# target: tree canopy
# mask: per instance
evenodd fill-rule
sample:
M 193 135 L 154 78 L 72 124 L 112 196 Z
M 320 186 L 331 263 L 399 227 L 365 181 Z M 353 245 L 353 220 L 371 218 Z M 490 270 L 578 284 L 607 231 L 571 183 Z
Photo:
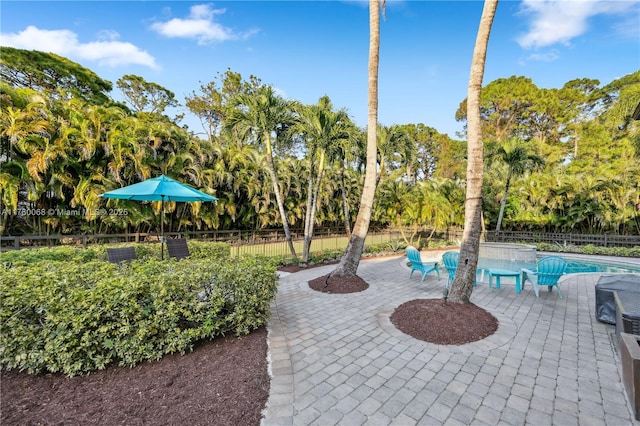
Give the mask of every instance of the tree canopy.
M 111 100 L 111 84 L 79 65 L 55 55 L 2 47 L 0 59 L 0 195 L 4 215 L 0 216 L 2 234 L 142 232 L 158 230 L 158 204 L 100 199 L 101 193 L 164 173 L 220 198 L 216 204 L 168 203 L 165 227 L 167 231 L 280 228 L 284 217 L 293 231 L 306 229 L 311 237 L 313 226 L 337 226 L 350 231 L 358 209 L 363 185 L 367 129 L 358 128 L 345 110 L 335 107 L 328 97 L 319 97 L 316 105 L 283 99 L 255 76 L 244 77 L 229 69 L 187 97 L 185 106 L 203 121 L 203 133 L 197 134 L 166 115 L 164 109 L 179 102 L 171 91 L 136 75 L 123 76 L 117 88 L 129 91 L 129 107 Z M 539 88 L 526 76 L 503 77 L 485 85 L 480 102 L 486 147 L 499 146 L 516 137 L 527 151 L 545 160 L 540 170 L 526 166 L 526 173 L 512 173 L 506 192 L 509 165 L 498 156 L 486 168 L 482 187 L 484 224 L 489 230 L 497 225 L 504 195 L 502 230 L 640 233 L 640 122 L 630 117 L 640 101 L 640 70 L 604 84 L 589 78 L 576 78 L 557 88 Z M 423 123 L 378 124 L 375 162 L 378 183 L 372 208 L 371 225 L 406 227 L 406 240 L 416 242 L 422 232 L 462 226 L 464 216 L 467 141 L 454 139 Z M 129 213 L 119 216 L 102 214 L 101 208 L 119 208 Z M 464 101 L 455 116 L 465 123 Z M 278 184 L 282 211 L 274 191 L 273 176 Z M 70 210 L 85 212 L 72 216 Z
M 12 86 L 28 88 L 39 91 L 43 91 L 50 95 L 58 94 L 60 90 L 69 92 L 70 95 L 100 105 L 110 102 L 108 94 L 112 89 L 112 83 L 99 77 L 92 71 L 68 59 L 55 54 L 32 50 L 31 51 L 0 46 L 0 78 Z

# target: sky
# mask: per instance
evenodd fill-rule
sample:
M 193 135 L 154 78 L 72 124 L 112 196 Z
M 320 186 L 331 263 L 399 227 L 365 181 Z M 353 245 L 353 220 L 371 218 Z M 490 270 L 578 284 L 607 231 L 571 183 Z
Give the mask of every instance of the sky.
M 112 98 L 123 99 L 115 84 L 123 75 L 134 74 L 174 92 L 179 103 L 230 68 L 246 79 L 253 74 L 286 98 L 310 104 L 327 94 L 336 109 L 345 108 L 356 124 L 364 128 L 367 122 L 367 79 L 369 36 L 368 2 L 359 0 L 335 1 L 50 1 L 4 0 L 0 3 L 0 45 L 56 53 L 80 64 L 113 83 Z M 559 88 L 575 78 L 594 78 L 605 84 L 640 69 L 640 0 L 603 1 L 599 0 L 503 0 L 499 3 L 490 37 L 483 85 L 499 78 L 527 76 L 540 88 Z M 466 96 L 472 54 L 483 5 L 483 1 L 447 1 L 387 0 L 380 31 L 379 122 L 384 125 L 422 123 L 452 137 L 463 130 L 463 123 L 455 121 L 455 112 Z M 203 130 L 197 119 L 188 115 L 182 122 L 197 134 Z

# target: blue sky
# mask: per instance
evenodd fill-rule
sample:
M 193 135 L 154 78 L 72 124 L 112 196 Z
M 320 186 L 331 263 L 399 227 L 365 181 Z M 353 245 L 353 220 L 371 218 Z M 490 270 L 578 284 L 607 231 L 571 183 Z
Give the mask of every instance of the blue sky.
M 365 127 L 367 106 L 368 4 L 362 1 L 229 1 L 221 2 L 165 1 L 27 1 L 3 0 L 0 6 L 0 45 L 54 52 L 81 64 L 114 84 L 113 98 L 122 99 L 114 82 L 124 75 L 133 73 L 173 91 L 179 101 L 229 68 L 247 78 L 252 74 L 276 88 L 284 97 L 314 104 L 322 95 L 328 95 L 336 108 L 346 108 L 359 126 Z M 491 35 L 484 82 L 516 75 L 528 76 L 540 87 L 558 87 L 575 78 L 595 78 L 604 84 L 640 69 L 640 0 L 605 1 L 597 0 L 539 0 L 503 1 L 498 7 Z M 479 1 L 387 1 L 386 20 L 381 22 L 379 121 L 383 124 L 423 123 L 451 136 L 462 130 L 462 124 L 455 121 L 455 112 L 466 94 L 472 52 L 483 3 Z M 183 121 L 196 133 L 202 129 L 194 118 Z

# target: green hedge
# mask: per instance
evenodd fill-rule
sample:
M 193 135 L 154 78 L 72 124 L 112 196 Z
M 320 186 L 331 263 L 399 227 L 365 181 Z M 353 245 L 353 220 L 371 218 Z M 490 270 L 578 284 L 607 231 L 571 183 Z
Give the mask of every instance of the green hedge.
M 275 295 L 277 284 L 274 262 L 263 258 L 232 259 L 227 256 L 197 258 L 199 249 L 208 252 L 204 247 L 194 248 L 194 259 L 172 260 L 144 259 L 117 266 L 101 260 L 72 261 L 83 257 L 27 264 L 21 260 L 0 272 L 0 367 L 8 369 L 18 369 L 33 372 L 60 372 L 72 376 L 103 368 L 115 362 L 123 366 L 132 366 L 146 360 L 156 360 L 169 353 L 186 353 L 199 341 L 228 333 L 242 335 L 267 323 L 270 302 Z
M 562 245 L 558 244 L 540 243 L 535 243 L 536 247 L 538 251 L 561 252 L 594 255 L 619 256 L 622 257 L 640 257 L 640 246 L 636 246 L 631 248 L 621 247 L 608 247 L 596 246 L 591 244 L 579 246 L 566 244 Z
M 7 265 L 15 263 L 24 264 L 30 264 L 45 261 L 62 261 L 85 262 L 102 258 L 106 259 L 106 249 L 99 246 L 87 248 L 88 249 L 70 246 L 61 246 L 50 248 L 26 249 L 8 251 L 0 253 L 0 258 L 2 265 Z
M 130 243 L 122 243 L 122 244 L 91 246 L 87 248 L 72 246 L 60 246 L 48 248 L 14 250 L 0 253 L 0 261 L 4 265 L 17 263 L 21 264 L 25 263 L 29 264 L 44 261 L 58 261 L 87 262 L 93 260 L 107 261 L 107 248 L 124 247 L 130 246 L 135 248 L 136 254 L 139 259 L 155 258 L 160 259 L 161 255 L 161 244 L 144 243 L 140 244 Z M 210 258 L 214 259 L 230 256 L 231 247 L 228 243 L 218 242 L 208 242 L 188 240 L 188 245 L 191 257 L 199 259 Z M 165 257 L 168 255 L 165 248 Z

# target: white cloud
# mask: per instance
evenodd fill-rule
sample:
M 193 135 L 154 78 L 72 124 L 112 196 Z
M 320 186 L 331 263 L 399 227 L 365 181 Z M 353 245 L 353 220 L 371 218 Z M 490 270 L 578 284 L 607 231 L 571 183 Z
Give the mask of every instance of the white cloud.
M 118 41 L 118 34 L 112 31 L 104 32 L 98 37 L 102 40 L 86 43 L 79 43 L 77 34 L 69 30 L 44 30 L 31 25 L 19 33 L 0 33 L 0 45 L 29 50 L 36 50 L 54 53 L 72 59 L 93 61 L 99 64 L 114 67 L 129 64 L 137 64 L 146 66 L 154 69 L 158 68 L 154 58 L 145 51 L 130 43 Z
M 545 62 L 552 62 L 559 58 L 559 55 L 557 50 L 554 49 L 547 52 L 541 53 L 533 53 L 528 56 L 529 60 Z
M 279 88 L 271 86 L 274 92 L 274 94 L 285 99 L 290 99 L 286 92 L 283 90 Z
M 601 14 L 618 15 L 623 16 L 631 10 L 635 9 L 640 0 L 613 1 L 609 0 L 523 0 L 520 7 L 520 13 L 531 17 L 529 31 L 516 39 L 522 48 L 539 48 L 559 43 L 568 45 L 572 39 L 585 33 L 589 28 L 588 22 L 590 18 Z
M 237 34 L 233 30 L 214 21 L 215 15 L 221 15 L 225 13 L 226 9 L 213 9 L 211 5 L 203 4 L 191 6 L 189 17 L 184 19 L 178 18 L 174 18 L 164 22 L 157 22 L 151 25 L 151 29 L 166 37 L 173 38 L 183 38 L 196 39 L 200 45 L 214 42 L 218 42 L 241 38 L 246 38 L 255 33 L 255 29 L 244 34 Z

